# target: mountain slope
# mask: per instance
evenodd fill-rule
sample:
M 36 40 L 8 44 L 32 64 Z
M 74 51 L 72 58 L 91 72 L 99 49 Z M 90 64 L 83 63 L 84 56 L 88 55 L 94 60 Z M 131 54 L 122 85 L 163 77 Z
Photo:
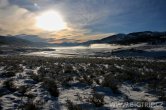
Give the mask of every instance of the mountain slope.
M 26 46 L 31 47 L 38 47 L 49 46 L 52 45 L 46 42 L 34 42 L 27 40 L 19 38 L 15 36 L 0 36 L 0 45 L 5 45 L 19 47 L 28 47 Z
M 0 45 L 5 45 L 22 46 L 32 46 L 30 47 L 37 46 L 41 46 L 39 47 L 46 46 L 81 46 L 88 46 L 92 44 L 101 44 L 105 43 L 110 44 L 127 45 L 134 44 L 142 43 L 155 44 L 166 44 L 166 32 L 156 32 L 146 31 L 144 32 L 138 32 L 126 34 L 118 34 L 107 37 L 102 39 L 96 40 L 92 40 L 85 42 L 81 43 L 75 42 L 64 42 L 56 44 L 57 43 L 52 44 L 48 43 L 47 40 L 34 35 L 26 35 L 8 36 L 0 36 Z
M 156 32 L 147 31 L 143 32 L 138 32 L 126 34 L 118 34 L 114 35 L 98 40 L 93 40 L 82 43 L 80 44 L 83 45 L 87 45 L 99 43 L 117 44 L 124 45 L 136 44 L 141 43 L 145 43 L 156 44 L 165 43 L 166 41 L 166 32 Z
M 22 39 L 11 36 L 10 37 L 8 36 L 0 36 L 0 45 L 4 45 L 17 46 L 25 46 L 32 45 L 32 42 Z
M 36 35 L 32 35 L 20 34 L 22 35 L 17 35 L 14 37 L 19 38 L 33 42 L 39 42 L 48 43 L 47 40 L 48 39 L 44 39 Z

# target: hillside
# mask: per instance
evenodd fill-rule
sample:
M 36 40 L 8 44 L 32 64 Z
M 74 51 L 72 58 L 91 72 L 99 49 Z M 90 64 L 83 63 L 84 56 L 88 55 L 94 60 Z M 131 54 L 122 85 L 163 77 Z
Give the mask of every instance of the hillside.
M 42 38 L 37 35 L 32 35 L 20 34 L 22 35 L 17 35 L 13 37 L 19 38 L 32 42 L 37 42 L 48 43 L 47 40 L 47 39 Z
M 24 39 L 20 37 L 20 38 L 16 36 L 0 36 L 0 45 L 4 45 L 18 47 L 39 47 L 46 46 L 50 46 L 50 44 L 46 42 L 36 42 L 38 41 L 33 42 L 30 40 Z
M 22 39 L 11 36 L 0 36 L 0 45 L 4 45 L 17 46 L 27 46 L 32 45 L 32 42 Z
M 156 44 L 161 44 L 166 42 L 166 32 L 156 32 L 146 31 L 144 32 L 138 32 L 126 34 L 118 34 L 114 35 L 101 39 L 97 40 L 93 40 L 82 43 L 81 45 L 86 45 L 102 43 L 115 44 L 125 45 L 136 44 L 141 43 Z
M 157 32 L 145 31 L 143 32 L 137 32 L 126 34 L 118 34 L 106 37 L 102 39 L 94 40 L 90 40 L 82 43 L 72 42 L 66 42 L 58 43 L 51 44 L 47 42 L 47 39 L 44 39 L 34 35 L 26 35 L 8 36 L 0 36 L 0 45 L 6 45 L 23 46 L 81 46 L 88 46 L 92 44 L 101 44 L 105 43 L 110 44 L 127 45 L 143 43 L 152 44 L 166 44 L 166 32 Z

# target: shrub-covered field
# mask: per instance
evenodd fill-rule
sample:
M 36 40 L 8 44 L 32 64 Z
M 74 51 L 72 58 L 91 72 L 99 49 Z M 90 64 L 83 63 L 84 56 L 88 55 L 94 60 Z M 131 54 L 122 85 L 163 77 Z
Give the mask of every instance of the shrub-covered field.
M 166 61 L 145 60 L 123 59 L 111 59 L 89 58 L 48 58 L 44 57 L 24 56 L 7 56 L 5 57 L 0 57 L 0 109 L 16 109 L 31 110 L 29 109 L 38 110 L 44 109 L 47 110 L 58 110 L 56 109 L 65 110 L 87 110 L 102 109 L 106 110 L 115 109 L 119 110 L 119 108 L 111 106 L 111 103 L 136 102 L 166 102 Z M 125 107 L 121 109 L 151 109 L 146 107 L 139 108 L 135 107 Z M 156 110 L 161 109 L 165 109 L 161 106 Z

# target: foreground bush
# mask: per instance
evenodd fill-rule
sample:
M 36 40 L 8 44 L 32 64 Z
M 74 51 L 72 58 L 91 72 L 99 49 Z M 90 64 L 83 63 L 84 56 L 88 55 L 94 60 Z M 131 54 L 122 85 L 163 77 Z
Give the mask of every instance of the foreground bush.
M 105 77 L 103 82 L 102 85 L 102 86 L 111 88 L 113 93 L 119 93 L 118 88 L 118 81 L 116 81 L 116 79 L 111 75 Z
M 69 100 L 66 100 L 66 105 L 68 109 L 69 110 L 82 110 L 82 108 L 78 105 L 72 104 L 74 103 Z
M 27 103 L 19 107 L 21 110 L 39 110 L 37 106 L 33 103 L 31 102 L 27 102 Z
M 10 72 L 4 72 L 0 74 L 0 77 L 5 77 L 9 78 L 15 76 L 15 74 L 16 73 L 12 72 L 8 71 Z
M 59 96 L 59 92 L 56 82 L 52 79 L 45 78 L 43 81 L 43 84 L 45 88 L 49 91 L 52 96 L 57 97 Z
M 15 87 L 12 79 L 7 79 L 9 80 L 4 81 L 3 86 L 9 90 L 9 91 L 14 92 L 16 91 L 16 87 Z
M 104 95 L 96 93 L 95 92 L 90 100 L 91 103 L 93 104 L 97 107 L 99 107 L 103 106 L 105 102 L 104 101 Z

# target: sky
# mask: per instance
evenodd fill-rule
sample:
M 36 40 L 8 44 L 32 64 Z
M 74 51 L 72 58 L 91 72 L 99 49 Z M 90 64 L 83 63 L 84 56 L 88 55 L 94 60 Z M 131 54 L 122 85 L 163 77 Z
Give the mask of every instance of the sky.
M 166 0 L 0 0 L 0 35 L 17 35 L 22 34 L 33 35 L 37 35 L 43 38 L 51 38 L 53 42 L 60 41 L 65 39 L 65 41 L 80 42 L 93 39 L 98 39 L 102 38 L 118 33 L 126 33 L 142 31 L 166 31 Z M 48 31 L 40 29 L 35 26 L 36 22 L 36 17 L 45 12 L 50 10 L 53 10 L 59 13 L 67 25 L 68 28 L 58 31 Z

